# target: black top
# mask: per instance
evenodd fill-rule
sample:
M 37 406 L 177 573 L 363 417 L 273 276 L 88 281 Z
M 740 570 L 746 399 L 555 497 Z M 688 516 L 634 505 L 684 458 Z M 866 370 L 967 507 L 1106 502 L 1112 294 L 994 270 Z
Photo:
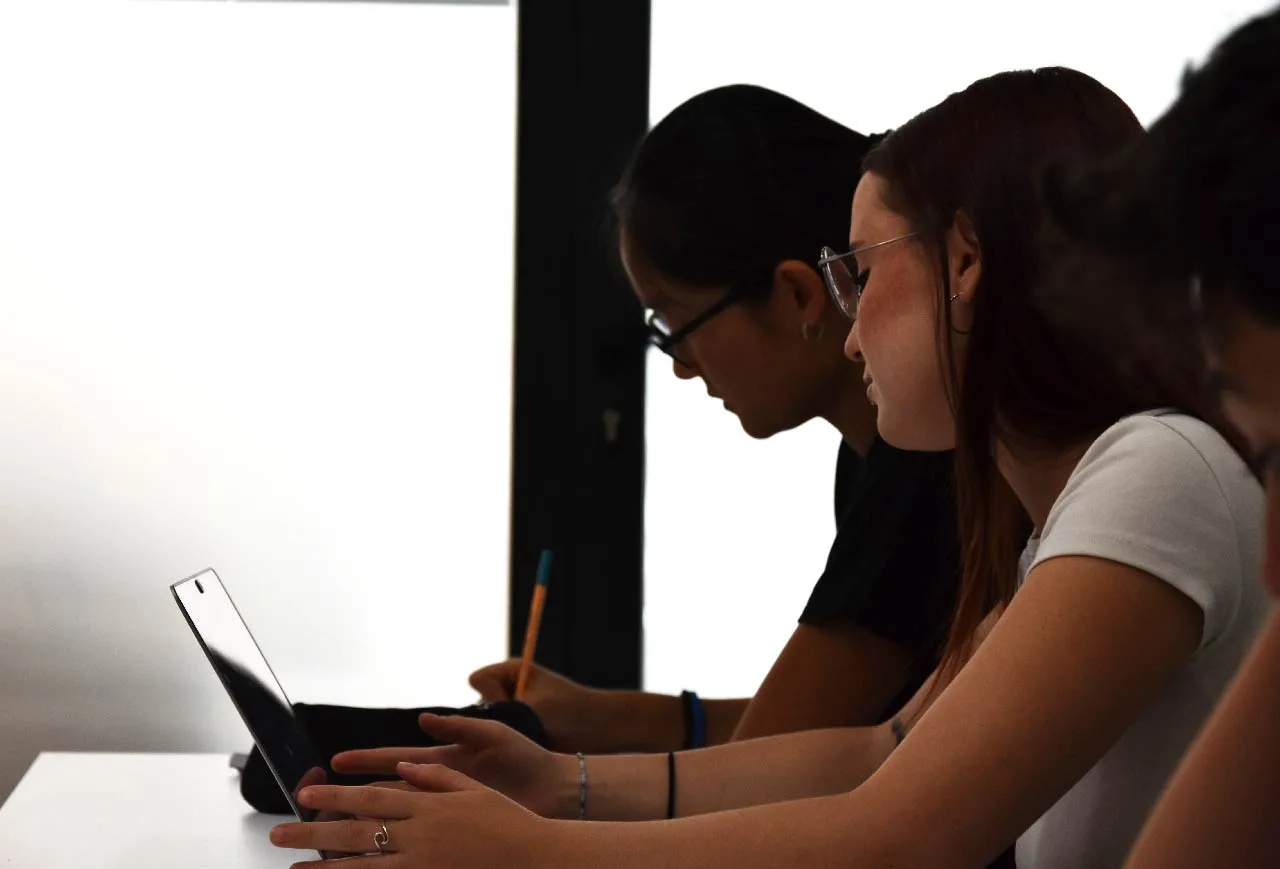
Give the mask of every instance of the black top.
M 804 625 L 847 621 L 910 649 L 914 658 L 912 679 L 885 714 L 886 719 L 902 707 L 936 667 L 954 609 L 960 562 L 953 477 L 953 454 L 905 452 L 877 439 L 864 459 L 843 442 L 838 453 L 835 493 L 837 532 L 824 569 L 801 616 Z

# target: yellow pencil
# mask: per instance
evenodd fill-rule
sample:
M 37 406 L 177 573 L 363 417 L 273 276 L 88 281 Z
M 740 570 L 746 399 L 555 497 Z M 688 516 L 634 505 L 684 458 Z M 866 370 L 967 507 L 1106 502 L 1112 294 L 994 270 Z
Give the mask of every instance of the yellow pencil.
M 545 602 L 552 558 L 552 551 L 546 548 L 541 554 L 530 610 L 520 668 L 516 686 L 515 699 L 522 700 L 525 693 L 534 658 Z

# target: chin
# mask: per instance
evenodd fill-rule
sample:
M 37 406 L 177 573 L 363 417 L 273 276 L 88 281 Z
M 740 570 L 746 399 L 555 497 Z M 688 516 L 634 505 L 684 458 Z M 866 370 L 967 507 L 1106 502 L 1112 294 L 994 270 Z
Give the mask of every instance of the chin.
M 769 438 L 779 431 L 776 427 L 761 425 L 740 417 L 738 417 L 741 426 L 744 432 L 752 438 L 761 440 Z
M 944 452 L 954 449 L 954 428 L 950 423 L 929 425 L 922 417 L 917 416 L 897 415 L 880 406 L 877 413 L 877 427 L 880 437 L 887 443 L 899 450 L 925 452 Z
M 745 433 L 754 439 L 765 440 L 796 425 L 779 425 L 777 420 L 767 420 L 734 413 Z

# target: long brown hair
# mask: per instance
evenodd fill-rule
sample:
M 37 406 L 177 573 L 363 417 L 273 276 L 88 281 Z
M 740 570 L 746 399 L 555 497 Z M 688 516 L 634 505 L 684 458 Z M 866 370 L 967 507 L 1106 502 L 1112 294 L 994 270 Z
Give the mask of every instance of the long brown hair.
M 963 573 L 955 615 L 943 658 L 943 674 L 954 674 L 968 657 L 977 628 L 993 607 L 1008 602 L 1016 591 L 1018 554 L 1031 528 L 1027 514 L 998 470 L 995 457 L 997 443 L 1016 456 L 1049 455 L 1086 444 L 1125 415 L 1167 405 L 1196 413 L 1204 408 L 1195 380 L 1181 383 L 1175 374 L 1122 367 L 1084 334 L 1053 327 L 1036 305 L 1033 291 L 1039 271 L 1037 179 L 1048 162 L 1105 154 L 1142 134 L 1142 126 L 1120 97 L 1087 75 L 1063 67 L 1001 73 L 975 83 L 900 127 L 869 154 L 863 167 L 886 181 L 886 206 L 906 218 L 938 263 L 939 351 L 956 425 L 956 481 Z M 960 214 L 970 222 L 981 250 L 981 280 L 972 300 L 972 323 L 962 372 L 955 359 L 945 238 Z

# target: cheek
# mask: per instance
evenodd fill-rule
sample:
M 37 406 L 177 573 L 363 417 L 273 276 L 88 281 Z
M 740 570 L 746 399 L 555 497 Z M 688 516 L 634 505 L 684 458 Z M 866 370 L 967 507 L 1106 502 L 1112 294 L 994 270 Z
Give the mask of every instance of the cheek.
M 698 372 L 706 382 L 725 398 L 741 400 L 763 373 L 767 372 L 769 349 L 764 335 L 750 323 L 744 323 L 725 315 L 723 322 L 709 323 L 686 340 L 696 361 Z
M 1224 395 L 1220 401 L 1220 408 L 1229 423 L 1234 426 L 1251 446 L 1257 447 L 1259 443 L 1258 433 L 1247 409 L 1243 404 L 1229 395 Z
M 854 325 L 855 342 L 866 361 L 867 369 L 878 383 L 889 385 L 899 381 L 912 379 L 919 360 L 933 353 L 932 319 L 927 306 L 922 306 L 913 289 L 907 282 L 886 276 L 887 280 L 868 290 L 860 302 L 857 321 Z
M 1220 407 L 1227 420 L 1240 432 L 1253 449 L 1269 449 L 1280 443 L 1280 396 L 1275 400 L 1243 400 L 1233 393 L 1225 393 L 1220 400 Z
M 880 366 L 891 367 L 892 361 L 886 358 L 885 348 L 893 344 L 885 340 L 886 334 L 892 330 L 897 317 L 892 304 L 886 304 L 884 292 L 867 292 L 860 302 L 856 320 L 853 324 L 846 346 L 847 355 L 860 354 L 867 362 L 868 369 L 874 377 Z

